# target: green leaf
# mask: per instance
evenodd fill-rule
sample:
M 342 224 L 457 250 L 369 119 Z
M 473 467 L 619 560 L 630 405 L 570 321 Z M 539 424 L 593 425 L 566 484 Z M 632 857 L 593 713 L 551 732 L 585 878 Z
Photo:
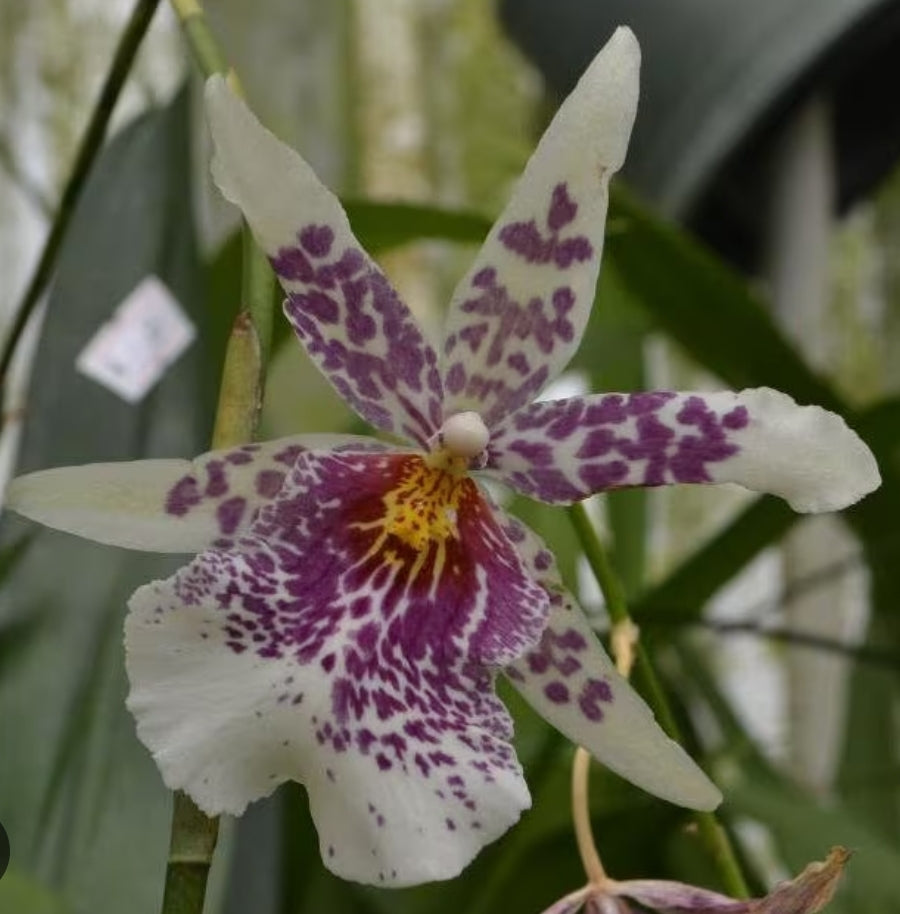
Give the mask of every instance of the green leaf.
M 7 578 L 0 594 L 0 644 L 7 645 L 0 671 L 0 728 L 15 735 L 0 754 L 0 818 L 8 829 L 16 858 L 76 914 L 117 909 L 149 914 L 158 909 L 168 837 L 169 797 L 149 756 L 135 737 L 133 721 L 126 710 L 121 627 L 126 599 L 139 583 L 171 573 L 177 561 L 102 547 L 6 517 L 2 541 L 13 544 L 26 534 L 34 541 Z M 208 446 L 221 354 L 222 326 L 230 322 L 233 308 L 207 309 L 192 223 L 187 98 L 182 92 L 168 108 L 149 112 L 121 132 L 107 146 L 92 175 L 63 246 L 35 364 L 19 471 L 72 463 L 151 456 L 190 456 Z M 126 295 L 150 273 L 164 280 L 198 328 L 198 340 L 140 405 L 130 405 L 74 370 L 76 355 Z
M 676 568 L 662 581 L 640 597 L 632 606 L 632 616 L 643 623 L 655 622 L 673 624 L 698 618 L 710 598 L 765 548 L 778 541 L 797 520 L 797 515 L 782 501 L 773 497 L 764 497 L 756 500 L 714 537 L 702 545 Z
M 681 643 L 678 647 L 682 673 L 696 688 L 698 697 L 705 703 L 724 735 L 725 747 L 716 767 L 726 796 L 723 812 L 730 820 L 743 817 L 762 823 L 768 828 L 787 870 L 796 874 L 811 861 L 823 859 L 832 846 L 843 845 L 854 851 L 838 895 L 828 908 L 830 914 L 880 914 L 900 908 L 900 854 L 895 843 L 871 828 L 838 800 L 825 800 L 809 793 L 782 774 L 768 762 L 749 737 L 703 660 L 696 652 Z
M 813 373 L 778 329 L 759 297 L 753 293 L 747 281 L 681 229 L 655 216 L 617 181 L 613 189 L 611 217 L 623 224 L 625 230 L 608 235 L 606 255 L 636 299 L 651 313 L 656 324 L 687 350 L 693 359 L 734 388 L 769 386 L 788 392 L 800 402 L 815 403 L 840 412 L 842 404 L 828 385 Z
M 664 331 L 702 365 L 734 388 L 770 386 L 788 393 L 800 403 L 815 403 L 844 415 L 874 449 L 884 479 L 880 489 L 843 514 L 869 547 L 871 557 L 883 565 L 887 582 L 900 555 L 900 539 L 889 551 L 883 548 L 886 535 L 892 529 L 900 492 L 900 477 L 897 472 L 896 443 L 886 445 L 888 420 L 896 417 L 897 405 L 886 407 L 883 413 L 859 416 L 844 403 L 827 383 L 815 374 L 781 334 L 759 298 L 746 281 L 686 233 L 656 217 L 619 184 L 614 185 L 612 217 L 623 224 L 625 230 L 609 234 L 607 255 L 626 285 Z M 890 587 L 894 597 L 900 598 L 900 585 Z M 773 527 L 777 525 L 773 514 L 768 520 Z M 871 553 L 881 547 L 880 557 Z
M 837 787 L 847 808 L 873 829 L 896 845 L 900 840 L 900 759 L 897 753 L 897 720 L 899 692 L 896 670 L 879 668 L 860 663 L 853 668 L 851 675 L 843 749 L 837 780 Z M 892 643 L 893 632 L 884 614 L 874 614 L 870 620 L 867 642 L 881 646 Z
M 61 898 L 55 895 L 15 865 L 11 864 L 0 880 L 0 911 L 12 914 L 69 914 L 70 910 Z
M 437 207 L 402 203 L 378 203 L 356 200 L 344 200 L 343 202 L 355 234 L 365 248 L 373 254 L 413 241 L 425 239 L 435 239 L 464 243 L 480 243 L 490 230 L 491 222 L 480 214 Z
M 732 815 L 746 816 L 767 825 L 789 870 L 795 874 L 813 860 L 823 859 L 832 846 L 845 845 L 854 852 L 841 891 L 828 910 L 837 914 L 880 914 L 900 908 L 900 855 L 897 845 L 870 829 L 839 803 L 827 803 L 808 794 L 784 778 L 770 777 L 745 766 L 740 779 L 728 785 L 728 806 Z

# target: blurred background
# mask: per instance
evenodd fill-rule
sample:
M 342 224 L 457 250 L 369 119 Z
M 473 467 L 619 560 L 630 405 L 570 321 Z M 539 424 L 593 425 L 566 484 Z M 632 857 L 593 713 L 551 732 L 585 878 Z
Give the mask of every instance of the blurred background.
M 584 344 L 563 383 L 568 390 L 771 386 L 842 412 L 876 452 L 885 481 L 881 490 L 843 516 L 799 520 L 782 503 L 724 487 L 612 493 L 589 506 L 611 547 L 637 619 L 696 755 L 727 794 L 722 813 L 757 892 L 842 843 L 854 851 L 845 883 L 827 911 L 861 914 L 900 911 L 900 534 L 897 530 L 900 426 L 900 3 L 890 0 L 500 0 L 259 0 L 214 0 L 206 10 L 255 111 L 345 197 L 354 226 L 426 326 L 439 327 L 444 303 L 558 102 L 618 23 L 633 26 L 644 53 L 640 110 L 627 165 L 615 189 L 598 300 Z M 198 79 L 169 6 L 161 3 L 116 107 L 109 137 L 66 232 L 48 293 L 18 348 L 5 391 L 0 463 L 3 476 L 46 466 L 143 456 L 189 456 L 207 448 L 225 337 L 239 303 L 240 246 L 233 212 L 210 189 Z M 0 816 L 12 840 L 12 864 L 0 883 L 0 914 L 158 910 L 167 849 L 171 801 L 125 710 L 121 636 L 125 599 L 138 584 L 178 566 L 170 560 L 95 546 L 3 516 L 0 544 Z M 324 871 L 301 788 L 290 784 L 224 828 L 206 911 L 228 913 L 538 911 L 583 882 L 566 806 L 572 748 L 509 695 L 535 805 L 522 822 L 451 883 L 389 893 L 343 883 Z M 116 43 L 134 4 L 128 0 L 4 0 L 0 5 L 0 316 L 8 329 L 44 242 Z M 149 274 L 162 278 L 198 330 L 198 339 L 139 405 L 127 403 L 74 369 L 78 352 L 127 295 Z M 716 874 L 684 812 L 640 793 L 596 767 L 591 800 L 598 845 L 613 876 L 666 876 L 717 887 Z M 262 434 L 346 430 L 353 420 L 280 324 L 270 362 Z M 510 505 L 549 539 L 600 632 L 607 622 L 565 514 L 516 500 Z

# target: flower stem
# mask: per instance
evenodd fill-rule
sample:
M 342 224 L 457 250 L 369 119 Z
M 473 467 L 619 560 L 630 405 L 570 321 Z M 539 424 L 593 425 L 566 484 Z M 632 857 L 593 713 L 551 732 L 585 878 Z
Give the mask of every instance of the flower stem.
M 588 561 L 604 596 L 608 613 L 614 625 L 619 627 L 633 625 L 627 605 L 624 588 L 609 559 L 583 504 L 574 504 L 567 510 Z M 694 816 L 700 836 L 706 845 L 726 889 L 736 898 L 749 898 L 749 891 L 728 836 L 713 813 L 697 811 Z M 654 712 L 663 730 L 674 740 L 682 742 L 682 737 L 669 703 L 645 648 L 638 642 L 635 651 L 635 675 L 639 679 L 644 695 Z
M 609 880 L 601 861 L 591 826 L 589 800 L 589 769 L 591 758 L 587 750 L 578 745 L 573 758 L 571 783 L 573 823 L 578 849 L 590 888 L 599 889 Z M 612 649 L 618 671 L 625 679 L 629 677 L 635 657 L 635 648 L 638 643 L 639 629 L 627 618 L 614 624 L 612 635 Z
M 579 503 L 571 506 L 568 511 L 584 552 L 603 594 L 607 609 L 614 626 L 633 625 L 628 609 L 623 585 L 613 568 L 589 517 L 583 505 Z M 672 738 L 680 741 L 679 728 L 644 647 L 639 641 L 635 648 L 635 674 L 645 698 L 652 708 L 664 731 Z
M 23 333 L 53 274 L 60 248 L 89 174 L 101 149 L 111 115 L 160 0 L 137 0 L 119 40 L 97 101 L 79 145 L 71 171 L 64 187 L 58 208 L 36 265 L 20 301 L 14 310 L 12 323 L 0 353 L 0 393 L 5 388 L 10 365 Z
M 261 389 L 265 379 L 262 373 L 270 355 L 273 330 L 273 293 L 275 281 L 273 271 L 266 256 L 257 246 L 249 229 L 245 223 L 242 234 L 243 257 L 242 268 L 242 301 L 250 316 L 256 334 L 259 350 L 259 385 Z
M 186 794 L 176 790 L 173 799 L 173 814 L 170 847 L 167 865 L 162 911 L 166 914 L 202 914 L 209 870 L 218 835 L 218 818 L 207 818 Z
M 186 40 L 200 70 L 207 77 L 217 73 L 227 73 L 228 63 L 208 24 L 205 14 L 198 0 L 170 0 L 170 4 L 177 16 L 184 32 Z
M 576 750 L 573 761 L 571 782 L 573 823 L 578 849 L 586 875 L 590 884 L 598 887 L 603 885 L 608 878 L 599 856 L 591 827 L 589 803 L 589 776 L 590 754 L 580 746 Z
M 259 376 L 255 382 L 261 393 L 263 387 L 265 366 L 270 352 L 272 335 L 274 275 L 265 254 L 256 244 L 245 222 L 242 231 L 242 306 L 247 312 L 257 339 Z M 227 75 L 232 88 L 241 95 L 241 87 L 214 35 L 199 0 L 169 0 L 181 24 L 183 32 L 200 70 L 206 78 L 216 74 Z M 230 360 L 226 358 L 225 373 L 229 372 Z M 262 400 L 259 395 L 256 411 Z
M 256 245 L 246 224 L 243 228 L 242 266 L 242 308 L 234 323 L 226 351 L 212 441 L 214 450 L 252 441 L 256 433 L 262 397 L 265 369 L 272 333 L 272 294 L 274 278 L 265 255 Z M 202 914 L 209 870 L 218 832 L 218 818 L 207 818 L 186 794 L 176 790 L 174 796 L 173 819 L 162 914 Z M 198 66 L 207 78 L 215 73 L 228 74 L 232 87 L 239 88 L 197 0 L 170 0 Z

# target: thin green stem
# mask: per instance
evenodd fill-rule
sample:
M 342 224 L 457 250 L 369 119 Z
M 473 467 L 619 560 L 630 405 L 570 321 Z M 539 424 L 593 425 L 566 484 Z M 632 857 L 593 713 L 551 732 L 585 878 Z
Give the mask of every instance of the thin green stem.
M 177 790 L 174 794 L 173 816 L 161 914 L 203 914 L 208 877 L 218 833 L 219 821 L 217 817 L 206 817 L 185 793 Z M 246 312 L 241 312 L 236 319 L 228 343 L 212 440 L 213 449 L 225 448 L 251 440 L 255 431 L 259 410 L 259 347 L 254 328 Z
M 257 247 L 246 224 L 243 229 L 242 284 L 242 308 L 234 323 L 226 352 L 212 442 L 213 449 L 229 447 L 255 439 L 261 404 L 266 361 L 271 347 L 273 274 L 264 253 Z M 176 791 L 168 868 L 162 914 L 202 914 L 208 875 L 218 829 L 218 819 L 205 817 L 184 794 Z M 197 0 L 170 0 L 182 26 L 183 32 L 199 67 L 206 77 L 217 73 L 228 74 L 233 88 L 237 88 L 237 82 Z M 191 849 L 186 859 L 184 847 Z
M 242 301 L 250 316 L 257 336 L 260 356 L 260 371 L 263 372 L 271 351 L 273 328 L 273 293 L 275 282 L 274 274 L 267 258 L 257 245 L 249 229 L 245 223 L 242 234 L 243 257 L 242 264 Z M 259 384 L 262 386 L 264 379 L 261 375 Z
M 197 0 L 170 0 L 170 4 L 180 21 L 186 40 L 200 70 L 207 77 L 217 73 L 225 74 L 228 70 L 227 60 L 209 26 L 204 11 Z
M 259 248 L 245 222 L 242 232 L 242 306 L 249 315 L 256 335 L 259 348 L 259 388 L 263 387 L 265 367 L 270 353 L 272 336 L 274 275 L 264 252 Z M 240 91 L 239 83 L 213 33 L 203 9 L 198 0 L 169 0 L 177 16 L 198 67 L 206 78 L 216 74 L 227 75 L 233 89 Z M 226 372 L 230 363 L 226 359 Z
M 569 508 L 569 513 L 583 550 L 604 596 L 608 613 L 614 624 L 632 624 L 622 583 L 612 566 L 583 504 L 575 504 Z M 713 813 L 695 811 L 694 816 L 701 837 L 705 843 L 726 889 L 736 898 L 749 898 L 749 891 L 727 833 L 721 826 Z M 682 737 L 670 705 L 645 648 L 638 641 L 635 660 L 635 674 L 645 698 L 653 710 L 663 730 L 674 740 L 682 743 Z
M 64 188 L 56 214 L 33 272 L 20 301 L 13 312 L 14 318 L 0 354 L 0 392 L 5 388 L 11 362 L 27 324 L 52 276 L 63 239 L 93 165 L 101 149 L 109 122 L 117 101 L 160 0 L 137 0 L 120 38 L 96 103 L 77 151 L 71 172 Z
M 166 914 L 202 914 L 209 871 L 218 836 L 218 818 L 207 818 L 186 794 L 177 790 L 173 797 L 173 817 L 162 910 Z
M 571 784 L 572 813 L 576 840 L 583 867 L 589 882 L 593 885 L 599 887 L 606 883 L 608 878 L 599 855 L 591 826 L 589 799 L 589 771 L 591 755 L 579 745 L 576 749 L 572 767 Z
M 632 623 L 628 609 L 623 585 L 611 564 L 584 506 L 576 503 L 569 508 L 569 514 L 589 564 L 603 593 L 608 613 L 614 624 Z M 635 648 L 635 667 L 634 674 L 640 690 L 652 708 L 664 731 L 672 738 L 680 741 L 681 737 L 678 726 L 646 650 L 639 640 Z
M 700 837 L 705 844 L 725 888 L 734 898 L 745 899 L 750 898 L 750 892 L 729 836 L 713 812 L 695 812 L 694 817 Z

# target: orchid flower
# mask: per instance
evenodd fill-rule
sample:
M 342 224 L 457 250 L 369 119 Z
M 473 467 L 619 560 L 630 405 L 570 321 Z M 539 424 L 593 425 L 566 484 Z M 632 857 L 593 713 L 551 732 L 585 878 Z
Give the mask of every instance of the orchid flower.
M 764 898 L 748 899 L 735 899 L 714 891 L 670 880 L 640 879 L 619 881 L 608 878 L 597 884 L 591 884 L 561 899 L 542 914 L 574 914 L 582 909 L 588 914 L 638 914 L 647 909 L 663 914 L 816 914 L 831 900 L 850 853 L 845 848 L 834 847 L 825 861 L 810 863 L 797 878 L 779 883 Z M 641 907 L 633 907 L 629 902 L 637 902 Z
M 636 109 L 639 50 L 633 34 L 621 28 L 598 55 L 543 137 L 506 208 L 450 304 L 444 342 L 436 349 L 352 233 L 344 211 L 303 160 L 263 127 L 220 77 L 210 79 L 205 96 L 215 152 L 212 171 L 222 194 L 242 210 L 287 294 L 284 311 L 306 351 L 348 404 L 375 428 L 405 441 L 401 446 L 363 437 L 302 436 L 206 454 L 192 461 L 156 460 L 55 469 L 31 474 L 11 483 L 6 505 L 46 525 L 127 548 L 199 554 L 170 578 L 140 587 L 130 600 L 125 634 L 130 708 L 168 787 L 184 790 L 208 814 L 236 813 L 289 778 L 306 786 L 324 861 L 337 874 L 363 882 L 398 885 L 451 877 L 515 822 L 531 801 L 513 748 L 511 720 L 493 690 L 502 673 L 546 719 L 625 778 L 672 802 L 709 810 L 721 794 L 680 748 L 663 734 L 646 706 L 617 674 L 571 597 L 560 589 L 552 556 L 534 535 L 492 503 L 473 473 L 550 504 L 568 503 L 614 487 L 728 481 L 781 495 L 800 511 L 834 510 L 853 502 L 879 484 L 872 454 L 839 417 L 770 390 L 707 394 L 657 393 L 609 394 L 530 402 L 568 363 L 585 329 L 599 268 L 610 176 L 621 166 Z

